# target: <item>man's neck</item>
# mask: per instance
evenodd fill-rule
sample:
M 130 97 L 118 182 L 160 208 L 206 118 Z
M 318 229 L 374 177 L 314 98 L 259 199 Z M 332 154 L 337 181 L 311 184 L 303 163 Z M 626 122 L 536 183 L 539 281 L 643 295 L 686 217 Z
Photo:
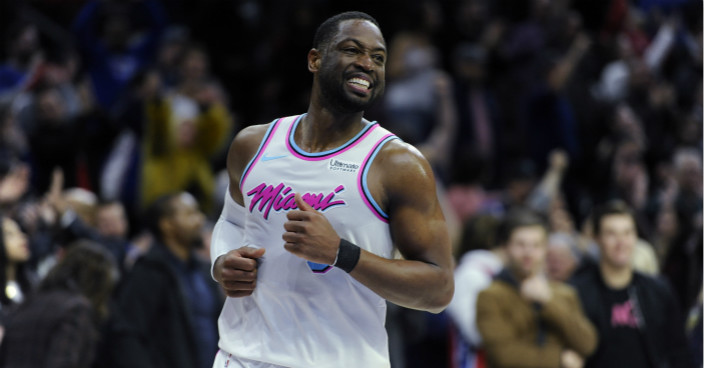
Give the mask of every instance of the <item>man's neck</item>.
M 518 270 L 513 268 L 509 265 L 506 268 L 511 276 L 516 281 L 518 285 L 522 284 L 523 281 L 530 277 L 530 275 L 527 275 L 523 273 Z
M 298 146 L 308 152 L 321 152 L 336 148 L 340 146 L 355 136 L 362 128 L 364 124 L 363 115 L 363 111 L 348 114 L 335 112 L 329 109 L 324 108 L 313 102 L 311 102 L 307 113 L 294 133 L 294 138 Z
M 175 257 L 184 262 L 188 261 L 190 257 L 190 247 L 185 246 L 180 244 L 176 241 L 172 239 L 164 239 L 164 245 Z
M 599 267 L 603 279 L 605 283 L 609 288 L 616 289 L 622 289 L 629 285 L 633 277 L 633 271 L 631 267 L 615 267 L 605 262 L 601 262 Z

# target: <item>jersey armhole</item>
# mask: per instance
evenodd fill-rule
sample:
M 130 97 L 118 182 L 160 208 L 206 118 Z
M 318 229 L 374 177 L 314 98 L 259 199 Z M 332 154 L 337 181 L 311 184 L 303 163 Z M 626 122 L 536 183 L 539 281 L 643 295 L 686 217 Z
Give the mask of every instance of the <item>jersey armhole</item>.
M 389 221 L 389 216 L 381 207 L 373 197 L 368 187 L 367 180 L 368 171 L 374 159 L 383 146 L 390 141 L 395 139 L 399 139 L 398 137 L 392 134 L 387 134 L 380 139 L 369 153 L 362 163 L 362 166 L 358 176 L 358 187 L 362 200 L 377 218 L 383 222 L 388 223 Z
M 280 123 L 284 118 L 280 118 L 272 122 L 260 144 L 259 148 L 254 156 L 248 163 L 244 170 L 241 178 L 239 184 L 240 190 L 242 190 L 247 177 L 263 153 L 270 142 L 274 134 Z

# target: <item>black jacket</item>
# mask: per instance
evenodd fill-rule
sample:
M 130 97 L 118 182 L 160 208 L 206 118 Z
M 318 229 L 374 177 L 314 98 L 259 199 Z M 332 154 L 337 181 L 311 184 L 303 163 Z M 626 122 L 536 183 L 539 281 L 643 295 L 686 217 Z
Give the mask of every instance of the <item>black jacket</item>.
M 192 368 L 198 366 L 196 344 L 192 329 L 192 324 L 183 287 L 174 267 L 170 265 L 167 252 L 163 245 L 155 244 L 150 251 L 138 260 L 120 288 L 117 299 L 118 308 L 111 329 L 109 347 L 113 368 Z M 221 294 L 213 280 L 212 290 L 217 299 L 215 316 L 217 316 L 222 306 Z M 203 262 L 202 269 L 204 276 L 211 280 L 208 265 Z M 217 321 L 213 320 L 214 325 L 217 330 Z
M 647 349 L 647 355 L 653 368 L 693 367 L 684 330 L 684 321 L 676 301 L 675 297 L 667 283 L 660 279 L 635 272 L 631 284 L 628 288 L 628 293 L 635 299 L 638 310 L 644 322 L 641 331 L 641 336 Z M 595 353 L 586 360 L 585 367 L 602 367 L 609 358 L 605 353 L 601 345 L 608 342 L 608 338 L 603 335 L 610 321 L 609 309 L 604 302 L 604 293 L 608 290 L 598 267 L 593 267 L 580 274 L 573 282 L 581 300 L 584 312 L 596 327 L 600 334 L 599 345 Z
M 4 337 L 0 349 L 0 367 L 5 368 L 65 367 L 86 368 L 90 367 L 96 357 L 96 348 L 99 339 L 98 326 L 93 308 L 88 300 L 77 292 L 60 289 L 56 290 L 42 290 L 31 295 L 9 316 Z

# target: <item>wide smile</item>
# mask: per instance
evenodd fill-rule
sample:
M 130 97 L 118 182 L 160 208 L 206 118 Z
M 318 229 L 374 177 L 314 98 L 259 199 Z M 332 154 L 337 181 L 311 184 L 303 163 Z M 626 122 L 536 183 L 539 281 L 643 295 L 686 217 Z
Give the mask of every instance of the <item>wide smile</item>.
M 357 74 L 347 79 L 346 85 L 352 89 L 352 91 L 358 94 L 366 96 L 371 92 L 369 91 L 373 88 L 373 84 L 369 78 L 365 76 Z

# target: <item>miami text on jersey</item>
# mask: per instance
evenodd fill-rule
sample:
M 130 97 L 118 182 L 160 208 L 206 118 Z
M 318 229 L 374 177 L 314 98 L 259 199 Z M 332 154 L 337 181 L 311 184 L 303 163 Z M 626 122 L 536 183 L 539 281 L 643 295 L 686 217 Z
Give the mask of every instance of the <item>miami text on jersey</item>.
M 265 183 L 261 183 L 248 192 L 247 196 L 252 197 L 249 210 L 252 214 L 256 207 L 263 215 L 264 219 L 268 219 L 271 210 L 277 211 L 284 210 L 288 210 L 297 208 L 294 197 L 295 193 L 290 186 L 280 183 L 276 186 Z M 302 199 L 318 211 L 324 211 L 332 207 L 347 204 L 342 200 L 334 200 L 335 195 L 339 193 L 345 189 L 343 185 L 339 185 L 327 195 L 323 193 L 306 193 L 302 195 Z

